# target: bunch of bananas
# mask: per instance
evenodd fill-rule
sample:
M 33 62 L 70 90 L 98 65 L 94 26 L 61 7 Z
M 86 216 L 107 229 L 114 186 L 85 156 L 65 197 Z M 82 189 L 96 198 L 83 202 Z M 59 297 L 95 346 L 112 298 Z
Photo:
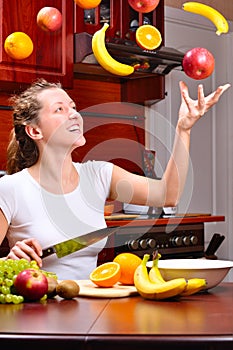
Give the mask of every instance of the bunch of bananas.
M 177 278 L 167 281 L 164 280 L 158 267 L 158 262 L 161 255 L 157 254 L 156 258 L 153 260 L 153 264 L 151 268 L 148 273 L 147 264 L 150 256 L 149 254 L 145 254 L 140 265 L 136 268 L 134 276 L 134 284 L 138 292 L 143 298 L 148 299 L 159 300 L 166 299 L 178 296 L 186 296 L 194 294 L 198 292 L 203 289 L 206 285 L 206 280 L 201 278 L 194 278 L 187 280 L 184 278 Z
M 205 17 L 211 21 L 216 27 L 216 33 L 217 35 L 221 35 L 223 33 L 227 33 L 229 30 L 229 26 L 227 21 L 223 15 L 218 11 L 212 7 L 198 2 L 185 2 L 182 7 L 184 10 L 195 14 L 201 15 Z

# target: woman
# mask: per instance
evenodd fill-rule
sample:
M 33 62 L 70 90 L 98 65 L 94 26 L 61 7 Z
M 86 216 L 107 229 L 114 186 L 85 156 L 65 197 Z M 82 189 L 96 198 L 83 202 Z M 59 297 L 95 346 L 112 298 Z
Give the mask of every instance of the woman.
M 7 175 L 0 179 L 0 243 L 7 236 L 10 248 L 10 252 L 6 258 L 16 259 L 25 258 L 29 260 L 34 259 L 43 269 L 57 273 L 59 278 L 88 279 L 90 273 L 96 266 L 98 253 L 104 246 L 106 239 L 89 247 L 60 259 L 53 255 L 44 259 L 43 264 L 41 259 L 42 249 L 62 241 L 106 226 L 104 218 L 104 206 L 106 199 L 158 207 L 177 205 L 185 184 L 189 160 L 190 131 L 193 126 L 219 99 L 223 92 L 229 88 L 229 84 L 218 87 L 216 91 L 205 98 L 202 85 L 198 86 L 198 98 L 196 102 L 189 97 L 187 85 L 180 81 L 181 102 L 172 155 L 161 180 L 151 179 L 130 173 L 108 162 L 90 161 L 82 164 L 72 162 L 72 151 L 86 143 L 83 133 L 83 121 L 81 115 L 76 111 L 76 107 L 74 102 L 59 84 L 49 83 L 41 78 L 20 95 L 13 98 L 13 110 L 14 128 L 8 150 L 8 156 Z

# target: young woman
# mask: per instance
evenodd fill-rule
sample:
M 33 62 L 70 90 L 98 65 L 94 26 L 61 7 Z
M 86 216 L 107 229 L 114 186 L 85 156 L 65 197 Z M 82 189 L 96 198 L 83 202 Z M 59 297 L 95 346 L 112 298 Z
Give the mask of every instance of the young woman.
M 11 140 L 8 148 L 8 157 L 7 174 L 0 179 L 0 243 L 7 236 L 10 248 L 10 252 L 6 258 L 16 259 L 25 258 L 29 260 L 34 259 L 43 269 L 57 273 L 59 279 L 88 279 L 90 273 L 96 266 L 98 253 L 105 245 L 106 239 L 80 251 L 59 259 L 54 255 L 43 259 L 43 266 L 41 257 L 42 249 L 64 240 L 84 234 L 106 226 L 104 215 L 104 205 L 107 198 L 113 200 L 143 205 L 160 207 L 177 205 L 184 187 L 189 163 L 189 149 L 191 128 L 219 99 L 223 92 L 229 88 L 229 84 L 218 87 L 216 91 L 205 98 L 202 85 L 198 86 L 198 98 L 195 102 L 189 96 L 187 87 L 184 82 L 180 82 L 181 102 L 172 155 L 161 180 L 152 179 L 130 173 L 110 162 L 90 161 L 81 164 L 72 162 L 72 151 L 86 143 L 83 133 L 83 119 L 76 109 L 75 103 L 59 84 L 52 83 L 39 79 L 20 95 L 13 98 L 13 123 L 14 127 Z

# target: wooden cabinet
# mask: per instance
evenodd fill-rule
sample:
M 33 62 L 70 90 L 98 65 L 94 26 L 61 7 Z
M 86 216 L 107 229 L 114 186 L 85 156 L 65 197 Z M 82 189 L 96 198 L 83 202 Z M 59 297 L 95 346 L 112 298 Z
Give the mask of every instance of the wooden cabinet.
M 73 16 L 74 0 L 0 0 L 0 15 L 1 35 L 0 58 L 1 56 L 0 67 L 0 77 L 1 89 L 10 90 L 18 83 L 30 83 L 38 77 L 44 77 L 48 80 L 55 81 L 61 81 L 64 87 L 72 88 L 73 80 Z M 33 52 L 27 59 L 21 60 L 14 60 L 7 55 L 4 49 L 4 43 L 6 38 L 12 33 L 17 31 L 25 32 L 30 37 L 33 42 L 34 48 Z M 61 29 L 55 32 L 45 32 L 37 26 L 36 19 L 38 11 L 45 6 L 52 6 L 58 8 L 62 14 L 63 20 Z
M 6 155 L 9 138 L 10 132 L 12 128 L 12 119 L 11 115 L 12 113 L 11 111 L 7 109 L 7 107 L 0 106 L 0 171 L 6 169 L 7 155 Z
M 128 0 L 102 0 L 99 6 L 94 9 L 88 10 L 81 9 L 77 4 L 75 7 L 75 22 L 74 31 L 75 33 L 86 32 L 93 35 L 96 30 L 100 29 L 105 22 L 109 23 L 109 28 L 106 34 L 106 38 L 121 38 L 134 40 L 136 27 L 143 24 L 151 24 L 156 26 L 160 31 L 163 38 L 164 36 L 164 0 L 160 0 L 159 4 L 154 11 L 145 14 L 134 11 L 128 3 Z
M 132 172 L 144 175 L 144 171 L 145 129 L 144 105 L 163 99 L 165 95 L 165 76 L 136 70 L 132 75 L 125 77 L 114 75 L 108 72 L 95 62 L 91 63 L 93 54 L 91 48 L 91 36 L 107 22 L 109 26 L 106 32 L 106 44 L 119 40 L 120 44 L 129 41 L 135 44 L 135 32 L 137 27 L 145 23 L 154 25 L 160 30 L 164 43 L 164 0 L 160 0 L 159 4 L 155 10 L 146 14 L 138 13 L 131 8 L 127 0 L 102 0 L 99 6 L 90 10 L 85 10 L 75 5 L 74 35 L 75 39 L 74 89 L 68 92 L 76 102 L 84 118 L 84 127 L 87 144 L 73 153 L 75 160 L 99 159 L 108 160 Z M 87 52 L 85 57 L 90 56 L 90 60 L 82 60 L 80 52 Z M 85 42 L 81 40 L 83 34 L 87 33 Z
M 119 53 L 124 45 L 128 45 L 126 41 L 134 43 L 138 47 L 135 42 L 135 31 L 138 26 L 147 23 L 151 24 L 157 27 L 161 33 L 163 39 L 161 45 L 164 45 L 164 0 L 160 0 L 159 4 L 154 11 L 146 14 L 139 13 L 133 10 L 128 3 L 128 0 L 102 0 L 100 5 L 96 8 L 91 10 L 84 10 L 76 5 L 75 10 L 74 33 L 74 57 L 75 59 L 74 72 L 80 86 L 80 104 L 85 107 L 93 102 L 95 103 L 97 99 L 97 95 L 102 94 L 105 90 L 107 102 L 109 98 L 115 101 L 119 101 L 143 104 L 153 103 L 165 97 L 165 79 L 164 75 L 149 72 L 146 70 L 135 71 L 132 75 L 125 77 L 117 76 L 109 73 L 94 61 L 91 56 L 92 52 L 91 47 L 91 36 L 107 22 L 110 25 L 106 32 L 106 44 L 122 44 L 121 48 L 117 48 Z M 84 40 L 80 33 L 89 33 L 89 39 Z M 85 90 L 87 98 L 83 98 L 83 89 Z M 115 57 L 117 60 L 121 61 L 121 57 Z M 122 62 L 127 63 L 124 56 Z M 96 91 L 92 95 L 89 91 Z

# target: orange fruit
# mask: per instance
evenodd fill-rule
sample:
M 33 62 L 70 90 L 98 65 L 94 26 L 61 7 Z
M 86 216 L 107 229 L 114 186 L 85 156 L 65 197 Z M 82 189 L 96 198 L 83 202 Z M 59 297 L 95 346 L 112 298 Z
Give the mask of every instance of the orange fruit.
M 74 0 L 75 3 L 80 7 L 84 9 L 91 9 L 97 7 L 101 2 L 101 0 Z
M 120 265 L 121 271 L 121 275 L 119 280 L 122 284 L 129 285 L 134 285 L 134 273 L 137 267 L 141 264 L 142 260 L 140 257 L 135 254 L 128 252 L 124 253 L 121 253 L 116 256 L 113 260 L 113 261 L 118 263 Z
M 90 280 L 98 286 L 101 287 L 111 287 L 119 281 L 121 275 L 121 271 L 120 266 L 117 262 L 107 262 L 98 266 L 91 272 L 90 276 Z
M 22 32 L 12 32 L 6 39 L 4 43 L 4 48 L 7 54 L 12 58 L 17 60 L 21 60 L 25 59 L 30 56 L 33 51 L 33 43 L 31 39 L 26 33 Z
M 162 40 L 161 34 L 160 32 L 155 26 L 146 24 L 148 25 L 142 25 L 137 28 L 136 33 L 136 41 L 139 47 L 141 47 L 143 49 L 149 50 L 153 50 L 157 48 L 161 44 Z

